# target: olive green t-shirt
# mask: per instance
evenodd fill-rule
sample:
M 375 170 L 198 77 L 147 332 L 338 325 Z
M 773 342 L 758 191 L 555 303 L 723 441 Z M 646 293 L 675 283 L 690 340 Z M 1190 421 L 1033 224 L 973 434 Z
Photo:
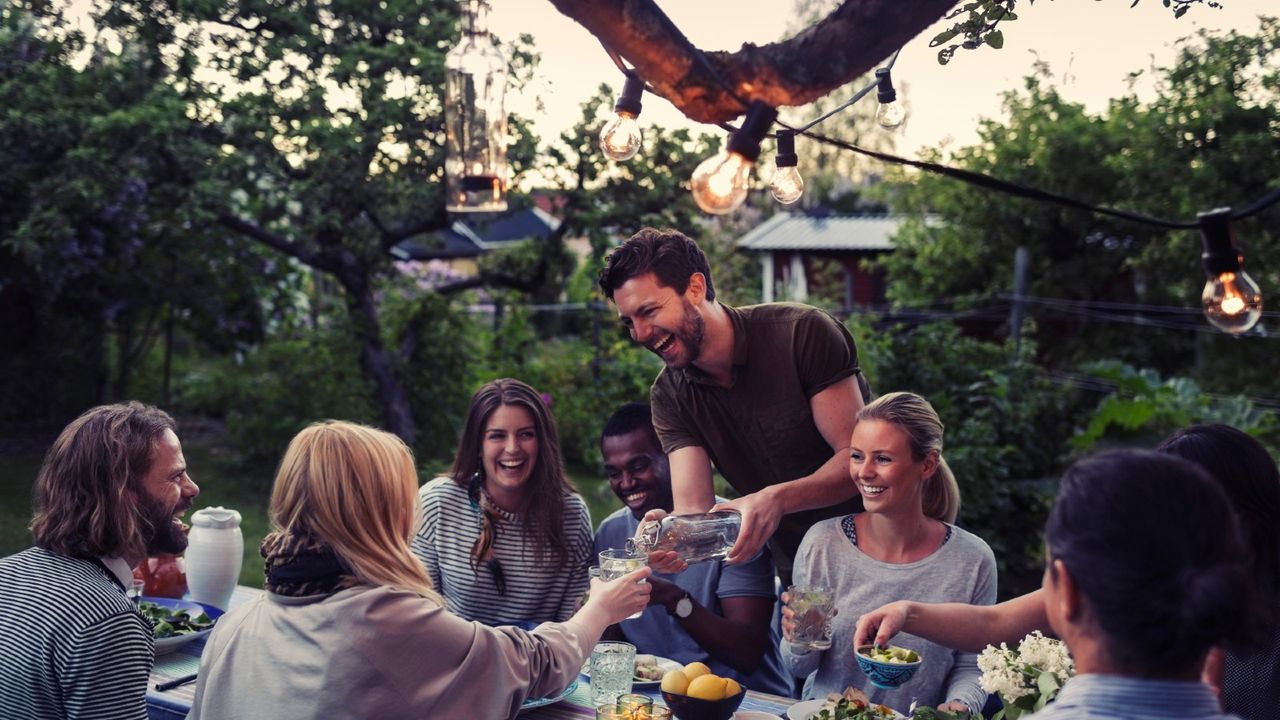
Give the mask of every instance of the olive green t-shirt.
M 733 366 L 729 388 L 716 386 L 706 374 L 692 365 L 680 370 L 662 369 L 650 390 L 654 425 L 665 453 L 686 447 L 703 447 L 720 473 L 738 493 L 744 494 L 809 475 L 829 460 L 834 452 L 815 425 L 809 399 L 832 384 L 858 373 L 856 346 L 847 328 L 826 312 L 810 306 L 793 303 L 774 303 L 738 308 L 723 306 L 734 326 Z M 791 562 L 807 529 L 820 520 L 862 510 L 861 498 L 856 496 L 826 508 L 789 514 L 783 518 L 774 537 L 779 574 L 788 578 Z M 867 392 L 860 377 L 865 402 Z M 856 492 L 850 480 L 850 494 Z

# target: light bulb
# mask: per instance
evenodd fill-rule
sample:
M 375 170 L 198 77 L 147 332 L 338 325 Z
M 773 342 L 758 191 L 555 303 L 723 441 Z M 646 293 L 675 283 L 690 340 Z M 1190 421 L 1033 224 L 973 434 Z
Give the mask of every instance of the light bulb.
M 795 150 L 794 130 L 779 130 L 776 135 L 777 141 L 776 169 L 770 184 L 771 193 L 776 200 L 784 204 L 790 204 L 799 200 L 803 193 L 804 183 L 796 167 L 798 160 Z
M 601 151 L 610 159 L 616 161 L 624 161 L 629 159 L 637 153 L 642 145 L 643 137 L 642 132 L 635 115 L 624 112 L 620 112 L 605 125 L 600 134 Z
M 890 68 L 881 68 L 874 71 L 877 79 L 877 98 L 879 105 L 876 115 L 876 120 L 882 128 L 892 130 L 901 126 L 905 120 L 906 112 L 902 105 L 897 102 L 896 92 L 893 86 Z
M 727 151 L 722 151 L 701 163 L 695 170 L 692 176 L 691 187 L 694 200 L 703 211 L 712 214 L 725 214 L 737 208 L 745 200 L 748 190 L 752 163 L 739 154 Z
M 892 130 L 901 126 L 904 122 L 906 117 L 906 113 L 902 105 L 895 101 L 880 104 L 876 114 L 877 123 L 884 129 Z
M 804 182 L 796 167 L 778 167 L 770 183 L 770 192 L 776 200 L 784 204 L 792 204 L 799 200 L 803 193 L 804 187 Z
M 1208 277 L 1202 295 L 1202 303 L 1206 319 L 1217 328 L 1232 334 L 1242 334 L 1253 328 L 1261 317 L 1262 311 L 1262 296 L 1258 285 L 1248 274 L 1241 270 L 1237 272 L 1226 271 Z

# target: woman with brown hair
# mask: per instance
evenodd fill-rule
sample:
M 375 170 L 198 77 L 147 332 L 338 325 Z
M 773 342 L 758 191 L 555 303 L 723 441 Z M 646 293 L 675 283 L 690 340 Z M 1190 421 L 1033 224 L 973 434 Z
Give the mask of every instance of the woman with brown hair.
M 483 386 L 473 395 L 451 472 L 424 485 L 419 494 L 422 510 L 421 524 L 412 546 L 452 611 L 466 618 L 494 625 L 515 623 L 524 625 L 563 620 L 572 615 L 587 586 L 593 539 L 588 508 L 564 472 L 555 421 L 542 397 L 531 386 L 514 379 L 498 379 Z
M 647 605 L 647 567 L 609 583 L 597 583 L 583 608 L 565 623 L 548 623 L 531 632 L 515 628 L 492 628 L 457 617 L 447 609 L 409 545 L 416 523 L 417 474 L 410 450 L 395 435 L 348 422 L 323 422 L 307 428 L 292 440 L 278 471 L 270 505 L 273 532 L 263 541 L 268 593 L 227 613 L 219 620 L 202 655 L 191 718 L 204 720 L 270 716 L 278 719 L 341 717 L 356 718 L 515 717 L 526 699 L 553 696 L 572 682 L 606 627 Z

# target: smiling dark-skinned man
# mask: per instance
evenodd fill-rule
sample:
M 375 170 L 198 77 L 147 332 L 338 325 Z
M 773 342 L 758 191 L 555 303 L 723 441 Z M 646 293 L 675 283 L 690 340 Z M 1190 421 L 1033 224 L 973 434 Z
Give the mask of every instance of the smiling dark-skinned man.
M 733 678 L 750 689 L 790 696 L 792 689 L 782 670 L 778 636 L 772 627 L 776 598 L 774 570 L 767 548 L 746 563 L 730 565 L 720 561 L 698 562 L 679 574 L 651 576 L 652 592 L 649 606 L 639 618 L 622 621 L 616 629 L 641 652 L 667 658 L 686 664 L 696 661 L 706 663 L 714 674 Z M 625 505 L 602 522 L 595 538 L 595 551 L 623 547 L 647 512 L 655 509 L 672 510 L 671 480 L 666 459 L 652 427 L 650 407 L 634 402 L 618 409 L 605 424 L 601 440 L 605 474 L 611 488 Z

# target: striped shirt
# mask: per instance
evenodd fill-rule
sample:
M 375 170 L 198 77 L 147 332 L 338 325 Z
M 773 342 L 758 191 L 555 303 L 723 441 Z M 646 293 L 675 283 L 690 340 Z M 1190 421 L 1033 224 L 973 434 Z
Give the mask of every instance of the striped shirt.
M 146 720 L 145 690 L 153 662 L 154 642 L 151 627 L 139 614 L 114 577 L 94 560 L 69 557 L 37 547 L 0 559 L 0 718 L 64 719 L 97 718 Z
M 594 542 L 588 508 L 580 496 L 566 492 L 563 521 L 568 560 L 564 567 L 550 553 L 540 562 L 522 532 L 520 517 L 498 509 L 496 517 L 493 557 L 499 561 L 506 586 L 506 595 L 500 595 L 491 569 L 483 562 L 473 571 L 470 558 L 471 549 L 481 530 L 481 510 L 472 506 L 466 490 L 448 478 L 441 477 L 428 482 L 419 491 L 422 513 L 419 530 L 412 544 L 413 552 L 422 560 L 437 591 L 444 596 L 451 611 L 464 618 L 492 625 L 567 620 L 575 611 L 589 584 L 587 567 Z
M 1068 681 L 1053 702 L 1034 715 L 1035 720 L 1228 720 L 1237 716 L 1224 714 L 1220 709 L 1217 697 L 1208 686 L 1200 682 L 1144 679 L 1124 676 L 1091 673 L 1075 676 Z

